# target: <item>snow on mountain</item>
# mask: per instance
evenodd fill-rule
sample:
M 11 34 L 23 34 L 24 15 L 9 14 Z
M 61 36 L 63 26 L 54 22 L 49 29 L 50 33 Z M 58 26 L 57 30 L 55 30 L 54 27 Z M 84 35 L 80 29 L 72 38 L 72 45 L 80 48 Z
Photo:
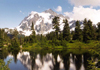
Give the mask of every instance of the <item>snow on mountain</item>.
M 28 36 L 32 33 L 31 29 L 32 21 L 34 24 L 34 26 L 36 34 L 43 34 L 43 35 L 52 32 L 50 31 L 54 31 L 52 24 L 52 20 L 54 17 L 55 16 L 61 17 L 60 18 L 60 24 L 59 22 L 60 26 L 60 30 L 63 30 L 64 22 L 63 24 L 63 19 L 68 19 L 69 23 L 69 24 L 71 31 L 74 30 L 75 26 L 75 20 L 72 19 L 66 16 L 61 15 L 63 14 L 58 14 L 52 10 L 50 9 L 49 9 L 45 11 L 41 13 L 40 13 L 33 11 L 26 17 L 24 18 L 18 27 L 15 28 L 19 31 L 19 33 L 26 35 L 24 36 Z

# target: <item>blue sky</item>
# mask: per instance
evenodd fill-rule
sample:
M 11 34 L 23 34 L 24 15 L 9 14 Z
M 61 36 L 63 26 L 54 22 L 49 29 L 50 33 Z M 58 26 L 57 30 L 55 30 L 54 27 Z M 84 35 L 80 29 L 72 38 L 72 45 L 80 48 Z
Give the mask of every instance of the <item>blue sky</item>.
M 80 17 L 76 17 L 79 16 L 81 16 L 81 15 L 77 12 L 83 12 L 83 14 L 82 14 L 83 16 L 86 12 L 87 14 L 92 11 L 95 11 L 90 14 L 90 15 L 92 14 L 94 15 L 95 13 L 94 12 L 96 11 L 97 14 L 95 15 L 99 15 L 100 13 L 99 14 L 100 10 L 99 11 L 100 7 L 100 0 L 94 0 L 91 2 L 90 2 L 91 0 L 0 0 L 0 28 L 6 28 L 4 27 L 11 28 L 18 26 L 23 19 L 32 11 L 42 12 L 48 9 L 51 9 L 60 14 L 61 14 L 71 17 L 69 18 L 73 18 L 76 19 L 74 18 L 81 20 L 82 19 L 85 17 L 89 18 L 90 20 L 91 18 L 92 17 L 92 19 L 96 18 L 92 16 L 88 17 L 89 16 L 84 16 L 84 17 L 80 19 Z M 90 3 L 85 3 L 88 1 Z M 97 2 L 94 3 L 94 1 L 97 1 Z M 99 20 L 98 18 L 97 22 Z M 78 10 L 80 11 L 75 11 Z M 86 10 L 87 9 L 89 10 Z M 82 10 L 84 11 L 81 11 Z

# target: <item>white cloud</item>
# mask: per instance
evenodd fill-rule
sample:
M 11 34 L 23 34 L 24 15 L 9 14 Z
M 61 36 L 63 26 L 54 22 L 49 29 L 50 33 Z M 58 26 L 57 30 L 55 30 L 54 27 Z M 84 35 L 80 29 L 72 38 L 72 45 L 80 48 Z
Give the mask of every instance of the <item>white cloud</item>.
M 19 12 L 21 13 L 23 11 L 20 10 Z
M 24 16 L 25 13 L 20 10 L 19 12 L 23 14 Z
M 41 8 L 39 5 L 38 8 Z
M 62 12 L 62 8 L 63 7 L 59 6 L 55 9 L 57 12 Z
M 76 6 L 100 6 L 100 0 L 69 0 L 70 3 Z
M 90 7 L 91 8 L 85 8 L 81 6 L 78 7 L 74 7 L 72 12 L 66 12 L 64 13 L 65 15 L 70 17 L 71 18 L 75 19 L 76 20 L 84 20 L 84 18 L 91 19 L 95 25 L 96 24 L 99 22 L 100 22 L 100 9 L 98 10 L 94 9 Z

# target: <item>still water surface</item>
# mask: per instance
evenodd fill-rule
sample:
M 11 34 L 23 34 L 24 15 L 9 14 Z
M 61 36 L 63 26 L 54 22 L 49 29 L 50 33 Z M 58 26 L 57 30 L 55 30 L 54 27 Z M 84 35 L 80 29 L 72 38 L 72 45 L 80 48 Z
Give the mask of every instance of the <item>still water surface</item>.
M 76 54 L 59 51 L 53 52 L 45 52 L 44 54 L 45 49 L 44 51 L 42 50 L 41 52 L 35 51 L 37 52 L 31 51 L 21 51 L 16 54 L 17 55 L 13 55 L 10 53 L 8 54 L 6 58 L 4 58 L 4 61 L 7 63 L 8 60 L 11 59 L 12 59 L 11 63 L 9 64 L 9 68 L 12 70 L 87 70 L 88 63 L 87 60 L 91 58 L 91 54 L 86 52 L 85 53 L 81 53 L 80 55 L 81 50 L 79 53 L 80 54 Z M 97 59 L 96 57 L 95 60 Z

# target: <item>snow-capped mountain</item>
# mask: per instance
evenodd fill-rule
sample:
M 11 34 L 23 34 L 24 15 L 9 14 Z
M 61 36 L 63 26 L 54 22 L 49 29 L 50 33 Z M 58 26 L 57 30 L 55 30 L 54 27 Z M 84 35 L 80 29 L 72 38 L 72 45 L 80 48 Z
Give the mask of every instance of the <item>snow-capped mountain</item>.
M 60 19 L 60 24 L 59 22 L 60 26 L 60 30 L 63 30 L 64 22 L 63 24 L 63 19 L 68 19 L 70 28 L 72 30 L 74 30 L 75 26 L 75 20 L 73 20 L 70 18 L 61 14 L 57 14 L 57 13 L 50 9 L 49 9 L 45 11 L 41 13 L 40 13 L 33 11 L 26 17 L 24 18 L 18 27 L 15 28 L 19 31 L 19 33 L 26 35 L 27 36 L 28 36 L 32 33 L 31 29 L 32 21 L 34 24 L 34 26 L 36 34 L 43 34 L 43 35 L 52 32 L 50 31 L 54 31 L 52 24 L 52 18 L 53 20 L 54 16 L 58 16 Z

